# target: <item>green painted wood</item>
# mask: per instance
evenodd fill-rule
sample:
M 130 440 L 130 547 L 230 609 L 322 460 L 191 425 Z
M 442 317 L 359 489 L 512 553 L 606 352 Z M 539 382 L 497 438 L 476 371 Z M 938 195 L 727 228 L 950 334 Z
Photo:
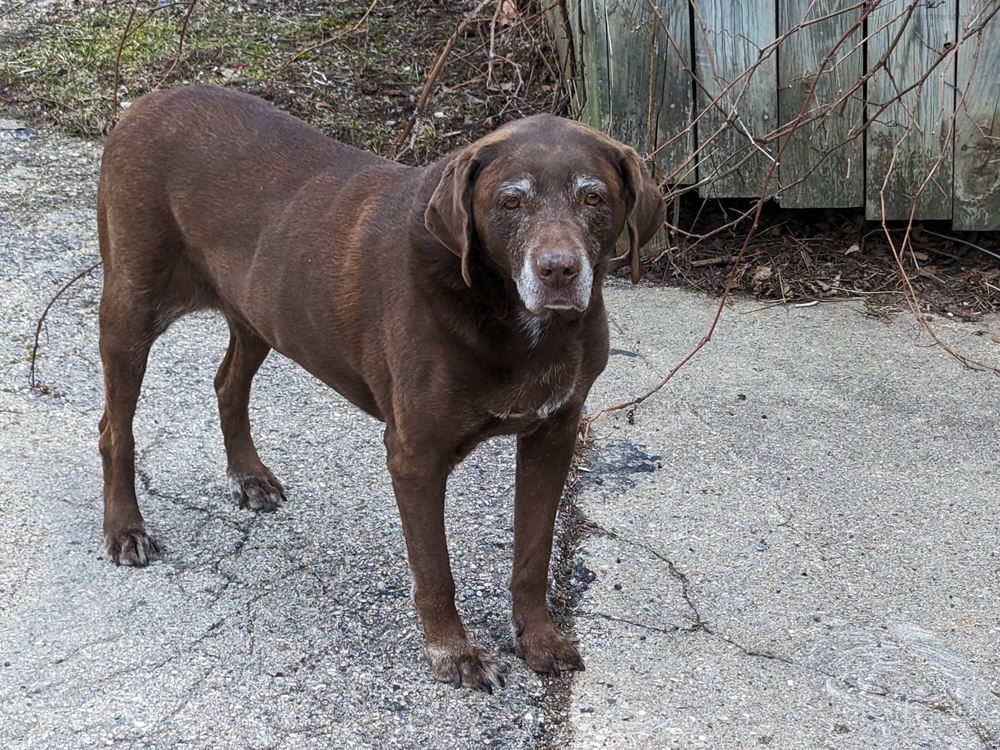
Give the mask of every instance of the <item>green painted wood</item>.
M 582 99 L 580 69 L 582 59 L 580 45 L 580 3 L 560 0 L 543 0 L 543 13 L 555 44 L 557 58 L 563 81 L 564 89 L 569 93 L 571 105 L 576 111 Z
M 705 197 L 755 197 L 762 194 L 765 177 L 777 152 L 776 144 L 760 144 L 750 139 L 766 138 L 776 129 L 778 115 L 777 96 L 777 56 L 773 53 L 760 60 L 763 49 L 776 38 L 776 14 L 773 2 L 760 3 L 728 0 L 691 0 L 695 11 L 694 30 L 695 70 L 705 89 L 698 92 L 697 107 L 699 111 L 709 108 L 697 125 L 698 148 L 702 150 L 698 166 L 698 181 L 712 180 L 700 190 Z M 778 186 L 776 179 L 769 188 L 772 193 Z M 728 121 L 732 124 L 719 132 L 719 128 Z M 710 104 L 718 100 L 719 108 Z
M 953 228 L 957 230 L 1000 230 L 1000 16 L 994 15 L 998 9 L 997 1 L 959 0 L 960 39 L 973 30 L 979 31 L 962 42 L 958 54 L 957 86 L 958 98 L 955 126 L 954 180 L 954 205 Z
M 952 215 L 952 176 L 953 142 L 951 135 L 951 118 L 954 106 L 955 65 L 946 61 L 934 66 L 939 54 L 955 44 L 956 0 L 884 0 L 874 10 L 869 21 L 868 65 L 872 73 L 867 90 L 867 115 L 874 119 L 866 133 L 866 217 L 873 220 L 940 219 L 950 219 Z M 905 91 L 926 76 L 924 84 L 917 89 Z M 878 62 L 888 53 L 888 64 L 878 69 Z M 919 190 L 933 169 L 933 180 Z
M 850 33 L 859 23 L 861 12 L 854 0 L 782 0 L 779 4 L 779 33 L 791 35 L 781 44 L 778 57 L 778 106 L 780 123 L 788 124 L 803 116 L 807 121 L 786 141 L 779 166 L 781 206 L 792 208 L 833 207 L 860 207 L 864 205 L 864 146 L 862 130 L 864 119 L 863 90 L 844 98 L 862 76 L 864 63 L 861 27 Z
M 608 46 L 607 15 L 604 0 L 580 0 L 580 45 L 582 61 L 580 68 L 583 97 L 580 103 L 579 115 L 583 121 L 599 129 L 606 130 L 604 123 L 604 114 L 610 108 L 609 95 L 609 75 L 610 55 Z

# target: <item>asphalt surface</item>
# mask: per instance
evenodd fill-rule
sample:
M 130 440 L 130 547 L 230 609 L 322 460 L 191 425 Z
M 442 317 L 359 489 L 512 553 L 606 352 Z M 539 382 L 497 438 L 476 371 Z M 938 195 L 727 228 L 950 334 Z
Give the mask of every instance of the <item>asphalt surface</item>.
M 577 746 L 715 748 L 1000 748 L 1000 520 L 1000 378 L 991 373 L 966 371 L 927 339 L 907 312 L 886 325 L 853 305 L 761 309 L 761 303 L 742 301 L 726 310 L 713 341 L 661 391 L 634 412 L 600 421 L 590 478 L 578 501 L 596 530 L 582 542 L 577 558 L 597 576 L 582 598 L 575 625 L 589 669 L 574 682 L 571 717 Z M 678 291 L 616 288 L 609 294 L 618 351 L 591 398 L 597 406 L 656 383 L 703 337 L 718 303 Z M 963 325 L 933 318 L 938 333 L 961 352 L 996 365 L 1000 357 L 1000 320 Z
M 37 376 L 49 393 L 29 389 L 28 359 L 37 319 L 60 285 L 97 259 L 93 197 L 100 146 L 36 129 L 0 130 L 0 748 L 152 747 L 287 748 L 363 747 L 856 748 L 1000 748 L 999 489 L 1000 377 L 964 369 L 929 342 L 906 312 L 886 324 L 852 303 L 787 309 L 744 300 L 729 306 L 711 343 L 662 390 L 635 410 L 598 419 L 560 526 L 554 605 L 580 645 L 588 670 L 575 676 L 538 677 L 514 656 L 508 627 L 514 446 L 506 439 L 483 446 L 459 468 L 449 487 L 449 533 L 462 613 L 473 634 L 505 663 L 507 686 L 492 696 L 442 685 L 431 679 L 410 592 L 403 540 L 384 464 L 380 427 L 290 363 L 272 354 L 256 380 L 251 416 L 262 456 L 289 490 L 289 501 L 274 515 L 239 511 L 227 501 L 223 450 L 211 381 L 227 342 L 222 322 L 206 314 L 177 323 L 155 346 L 136 421 L 140 501 L 148 524 L 164 547 L 164 559 L 141 571 L 115 567 L 100 548 L 101 480 L 96 430 L 103 403 L 96 325 L 100 270 L 74 284 L 54 305 L 44 328 Z M 590 413 L 637 395 L 660 380 L 705 334 L 717 302 L 690 293 L 612 283 L 607 289 L 614 353 L 588 404 Z M 1000 320 L 963 324 L 933 318 L 940 334 L 964 354 L 998 364 Z

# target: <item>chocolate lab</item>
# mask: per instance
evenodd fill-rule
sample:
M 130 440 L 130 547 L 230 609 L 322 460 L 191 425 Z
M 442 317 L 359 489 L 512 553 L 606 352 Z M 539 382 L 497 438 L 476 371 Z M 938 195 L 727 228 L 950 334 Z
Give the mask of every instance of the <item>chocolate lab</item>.
M 229 348 L 215 378 L 231 495 L 239 505 L 272 512 L 284 496 L 282 485 L 262 462 L 251 437 L 248 406 L 252 378 L 272 348 L 293 360 L 385 425 L 384 441 L 433 675 L 440 680 L 486 689 L 502 683 L 496 662 L 467 636 L 455 606 L 444 520 L 445 485 L 450 472 L 479 442 L 499 434 L 517 435 L 512 615 L 516 651 L 536 671 L 555 673 L 584 666 L 576 649 L 554 626 L 547 611 L 546 592 L 554 519 L 569 468 L 584 400 L 607 360 L 609 339 L 601 288 L 617 238 L 627 227 L 633 279 L 638 277 L 639 250 L 663 222 L 665 204 L 635 151 L 582 124 L 551 116 L 534 116 L 508 125 L 424 168 L 409 168 L 335 141 L 261 100 L 217 87 L 189 87 L 154 93 L 135 102 L 111 134 L 104 152 L 97 200 L 104 284 L 100 308 L 100 348 L 105 374 L 106 409 L 99 426 L 104 475 L 104 538 L 108 553 L 119 564 L 143 566 L 160 552 L 139 511 L 135 492 L 133 418 L 150 347 L 171 323 L 192 310 L 220 309 L 230 328 Z

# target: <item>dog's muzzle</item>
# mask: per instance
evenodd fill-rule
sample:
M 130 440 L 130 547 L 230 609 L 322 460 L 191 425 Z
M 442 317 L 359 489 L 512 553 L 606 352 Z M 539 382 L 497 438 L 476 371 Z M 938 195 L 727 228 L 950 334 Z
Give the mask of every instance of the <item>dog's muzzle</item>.
M 516 281 L 518 292 L 528 311 L 537 315 L 547 310 L 571 310 L 584 311 L 589 304 L 593 279 L 593 270 L 584 251 L 567 248 L 544 248 L 528 253 Z

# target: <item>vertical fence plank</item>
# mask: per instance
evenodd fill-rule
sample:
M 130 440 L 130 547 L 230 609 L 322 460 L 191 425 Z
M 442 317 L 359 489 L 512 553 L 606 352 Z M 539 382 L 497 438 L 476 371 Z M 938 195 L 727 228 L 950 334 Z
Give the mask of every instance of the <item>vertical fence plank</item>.
M 657 110 L 662 102 L 662 92 L 652 90 L 653 77 L 651 69 L 655 64 L 655 58 L 651 61 L 659 30 L 653 13 L 646 0 L 611 0 L 603 4 L 607 17 L 605 24 L 608 36 L 609 64 L 609 107 L 605 114 L 605 126 L 610 134 L 636 148 L 641 153 L 650 153 L 656 147 L 654 106 Z
M 656 172 L 661 176 L 671 175 L 671 182 L 694 182 L 694 168 L 673 175 L 690 156 L 693 140 L 689 129 L 693 107 L 693 94 L 690 76 L 683 68 L 690 67 L 689 15 L 686 4 L 666 0 L 612 0 L 605 5 L 611 20 L 607 22 L 610 56 L 610 106 L 607 122 L 611 133 L 645 153 L 655 153 Z
M 872 74 L 867 87 L 867 117 L 872 120 L 867 133 L 866 198 L 866 215 L 868 219 L 906 220 L 912 216 L 923 219 L 950 219 L 952 215 L 952 158 L 951 117 L 954 105 L 955 66 L 949 57 L 934 66 L 934 61 L 955 44 L 956 0 L 884 0 L 874 10 L 869 20 L 868 64 Z
M 849 0 L 779 0 L 779 34 L 793 32 L 781 45 L 778 57 L 778 94 L 779 120 L 784 126 L 802 116 L 807 120 L 792 136 L 783 152 L 779 168 L 782 206 L 792 208 L 827 207 L 859 207 L 864 204 L 863 91 L 845 96 L 861 78 L 863 70 L 862 28 L 847 36 L 857 23 L 862 11 Z
M 698 180 L 713 180 L 702 187 L 701 194 L 707 197 L 759 197 L 776 151 L 773 144 L 763 145 L 750 140 L 773 133 L 777 123 L 777 65 L 774 51 L 762 58 L 762 50 L 776 38 L 776 14 L 773 2 L 759 3 L 728 0 L 692 0 L 695 16 L 693 32 L 697 74 L 704 87 L 698 94 L 698 112 L 708 109 L 697 125 L 698 148 L 702 149 L 698 166 Z
M 954 205 L 953 228 L 957 230 L 1000 230 L 1000 20 L 997 0 L 959 0 L 960 39 L 965 38 L 959 50 L 957 81 L 957 108 L 955 124 L 954 185 Z
M 542 9 L 556 48 L 556 53 L 565 91 L 569 94 L 571 105 L 575 109 L 583 99 L 580 71 L 583 61 L 581 47 L 580 6 L 578 2 L 565 2 L 561 0 L 542 0 Z
M 580 13 L 581 35 L 580 47 L 584 61 L 579 68 L 583 78 L 583 99 L 579 117 L 592 126 L 603 129 L 603 113 L 609 110 L 609 75 L 610 57 L 608 47 L 607 13 L 604 0 L 580 0 Z
M 692 83 L 685 67 L 690 67 L 690 30 L 686 4 L 668 0 L 581 0 L 581 13 L 584 90 L 587 97 L 580 110 L 586 121 L 637 149 L 641 154 L 654 154 L 654 172 L 659 176 L 670 176 L 670 182 L 694 182 L 694 168 L 683 169 L 693 150 L 693 136 L 689 128 L 693 109 Z

